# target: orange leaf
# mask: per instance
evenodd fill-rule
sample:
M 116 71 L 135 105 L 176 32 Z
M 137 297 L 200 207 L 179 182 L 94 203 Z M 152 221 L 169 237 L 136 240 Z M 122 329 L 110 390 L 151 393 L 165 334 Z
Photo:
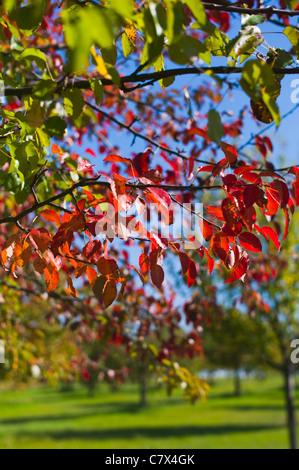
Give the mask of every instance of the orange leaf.
M 47 209 L 40 212 L 40 216 L 44 218 L 46 220 L 51 222 L 55 222 L 58 225 L 60 225 L 60 218 L 58 214 L 53 210 L 49 209 Z
M 113 279 L 111 279 L 107 281 L 104 288 L 103 296 L 104 304 L 106 308 L 110 306 L 113 303 L 117 296 L 117 292 L 116 281 Z
M 20 267 L 24 267 L 29 261 L 32 253 L 30 245 L 25 240 L 22 242 L 17 243 L 14 249 L 14 261 L 16 265 Z
M 56 289 L 58 285 L 59 279 L 59 273 L 55 265 L 48 265 L 44 272 L 45 277 L 48 289 L 49 293 L 50 292 Z

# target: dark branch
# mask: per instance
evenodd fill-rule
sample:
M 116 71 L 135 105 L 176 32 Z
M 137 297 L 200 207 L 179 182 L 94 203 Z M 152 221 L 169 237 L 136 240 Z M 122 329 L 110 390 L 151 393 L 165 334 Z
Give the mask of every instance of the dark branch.
M 153 83 L 165 78 L 187 75 L 200 75 L 213 72 L 211 73 L 222 75 L 239 74 L 243 72 L 243 67 L 215 66 L 217 67 L 202 67 L 178 68 L 156 72 L 125 76 L 121 78 L 121 88 L 123 88 L 126 83 L 141 83 L 145 84 L 150 81 Z M 69 81 L 66 85 L 58 85 L 55 92 L 59 94 L 67 88 L 75 88 L 83 90 L 91 90 L 90 80 Z M 20 97 L 32 94 L 34 87 L 38 82 L 32 85 L 18 88 L 5 88 L 5 97 L 13 96 Z M 272 69 L 275 74 L 294 75 L 299 74 L 299 67 L 289 68 L 274 68 Z M 108 86 L 115 85 L 112 80 L 103 78 L 101 81 L 104 86 Z M 124 91 L 128 91 L 125 88 Z
M 102 114 L 106 118 L 113 122 L 122 128 L 125 129 L 135 136 L 149 143 L 159 149 L 172 155 L 174 155 L 184 159 L 188 160 L 188 158 L 180 152 L 171 149 L 161 144 L 156 143 L 154 140 L 140 133 L 134 129 L 130 125 L 123 123 L 111 115 L 100 108 L 86 101 L 85 100 L 85 104 L 95 111 Z M 203 160 L 196 159 L 197 162 L 205 164 L 211 164 L 211 162 Z
M 299 16 L 299 10 L 291 10 L 279 9 L 272 6 L 261 8 L 248 8 L 242 7 L 226 4 L 221 4 L 221 5 L 214 3 L 210 3 L 202 2 L 203 6 L 208 10 L 224 11 L 230 13 L 248 14 L 252 15 L 263 14 L 267 15 L 269 17 L 275 14 L 278 15 L 285 15 L 290 17 Z

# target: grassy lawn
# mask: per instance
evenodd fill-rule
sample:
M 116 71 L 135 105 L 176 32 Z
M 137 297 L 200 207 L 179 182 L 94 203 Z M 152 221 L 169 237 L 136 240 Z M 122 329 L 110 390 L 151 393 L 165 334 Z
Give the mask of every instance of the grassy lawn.
M 264 381 L 252 380 L 243 380 L 243 396 L 236 398 L 231 395 L 232 385 L 229 380 L 217 380 L 207 402 L 193 406 L 183 400 L 180 393 L 168 398 L 163 390 L 149 390 L 149 405 L 143 409 L 139 409 L 137 391 L 134 386 L 125 386 L 115 393 L 110 392 L 108 388 L 101 387 L 94 397 L 89 397 L 85 389 L 79 388 L 73 392 L 64 392 L 46 387 L 20 391 L 0 391 L 0 448 L 66 448 L 70 449 L 77 448 L 131 449 L 138 448 L 160 449 L 217 448 L 287 448 L 287 432 L 285 426 L 285 412 L 280 378 L 272 378 Z M 296 401 L 299 403 L 299 393 Z

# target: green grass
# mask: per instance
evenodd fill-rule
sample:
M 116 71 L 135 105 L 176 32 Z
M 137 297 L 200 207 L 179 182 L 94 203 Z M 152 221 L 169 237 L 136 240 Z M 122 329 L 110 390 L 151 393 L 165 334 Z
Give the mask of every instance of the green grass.
M 280 378 L 272 378 L 264 381 L 252 380 L 243 380 L 243 395 L 237 399 L 231 395 L 232 385 L 229 380 L 218 380 L 214 386 L 207 402 L 193 406 L 183 400 L 180 393 L 168 398 L 163 391 L 151 389 L 149 393 L 149 405 L 142 410 L 138 405 L 138 395 L 135 386 L 125 386 L 116 393 L 110 392 L 108 388 L 101 387 L 94 397 L 89 397 L 85 389 L 79 388 L 73 392 L 64 392 L 46 387 L 16 391 L 0 391 L 0 448 L 65 448 L 69 449 L 78 448 L 130 449 L 143 448 L 147 449 L 230 448 L 271 448 L 287 448 L 287 431 L 285 425 L 285 412 Z

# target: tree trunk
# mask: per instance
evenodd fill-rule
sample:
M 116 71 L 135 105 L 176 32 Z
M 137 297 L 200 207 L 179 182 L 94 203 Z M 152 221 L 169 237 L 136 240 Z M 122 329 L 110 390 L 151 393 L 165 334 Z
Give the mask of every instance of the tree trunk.
M 139 380 L 140 396 L 140 400 L 139 402 L 142 407 L 146 406 L 147 402 L 147 394 L 146 373 L 145 369 L 141 367 L 140 369 L 139 376 Z
M 295 378 L 293 372 L 289 364 L 284 367 L 284 378 L 285 386 L 284 384 L 285 396 L 285 400 L 287 415 L 287 423 L 289 435 L 289 443 L 291 449 L 297 449 L 297 431 L 296 424 L 295 401 Z
M 241 381 L 239 369 L 235 369 L 234 374 L 234 395 L 236 396 L 240 396 L 241 394 Z

